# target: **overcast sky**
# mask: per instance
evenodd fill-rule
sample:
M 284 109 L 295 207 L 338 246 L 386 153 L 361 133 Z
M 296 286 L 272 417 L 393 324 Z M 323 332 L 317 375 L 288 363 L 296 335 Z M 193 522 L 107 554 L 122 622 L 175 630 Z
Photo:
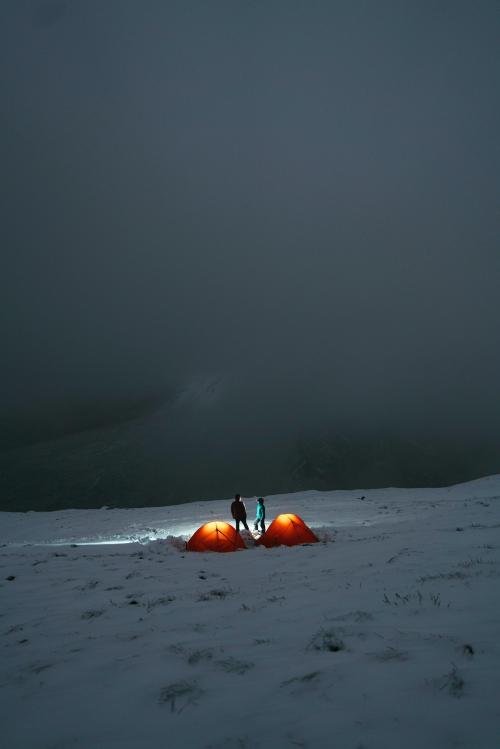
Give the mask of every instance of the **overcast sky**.
M 372 426 L 387 422 L 490 431 L 500 426 L 500 244 L 499 240 L 500 4 L 495 0 L 426 2 L 310 1 L 69 0 L 0 0 L 1 213 L 2 381 L 0 408 L 154 393 L 196 374 L 229 372 L 241 391 L 241 413 L 274 404 L 277 420 L 292 409 L 304 420 L 322 418 Z

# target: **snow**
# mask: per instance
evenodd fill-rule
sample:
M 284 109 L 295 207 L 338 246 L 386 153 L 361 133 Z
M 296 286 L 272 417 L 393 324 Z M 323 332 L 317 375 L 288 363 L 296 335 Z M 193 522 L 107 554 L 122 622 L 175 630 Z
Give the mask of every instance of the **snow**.
M 437 489 L 387 489 L 282 495 L 266 498 L 268 522 L 280 512 L 297 512 L 322 539 L 319 544 L 290 548 L 253 548 L 232 554 L 186 553 L 184 542 L 206 519 L 229 519 L 229 500 L 130 510 L 72 510 L 50 513 L 1 513 L 0 582 L 0 714 L 3 746 L 13 749 L 180 747 L 227 749 L 279 747 L 336 747 L 343 749 L 499 748 L 500 744 L 499 694 L 500 570 L 500 475 L 461 485 Z M 246 499 L 250 515 L 255 499 Z

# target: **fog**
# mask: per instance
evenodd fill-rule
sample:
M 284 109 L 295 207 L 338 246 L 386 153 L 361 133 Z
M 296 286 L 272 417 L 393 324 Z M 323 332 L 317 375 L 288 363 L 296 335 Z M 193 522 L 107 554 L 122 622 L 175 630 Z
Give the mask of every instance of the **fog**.
M 167 404 L 195 378 L 225 378 L 224 395 L 209 420 L 217 432 L 219 470 L 234 457 L 235 443 L 247 451 L 258 440 L 279 451 L 291 435 L 326 433 L 365 439 L 382 433 L 488 449 L 498 445 L 500 353 L 500 260 L 498 224 L 500 103 L 499 98 L 498 3 L 296 2 L 180 2 L 105 0 L 35 2 L 20 0 L 0 3 L 2 275 L 2 387 L 0 391 L 3 448 L 14 448 L 102 425 L 104 405 L 123 404 L 125 418 L 135 417 L 134 404 Z M 191 430 L 175 447 L 192 472 L 198 459 Z

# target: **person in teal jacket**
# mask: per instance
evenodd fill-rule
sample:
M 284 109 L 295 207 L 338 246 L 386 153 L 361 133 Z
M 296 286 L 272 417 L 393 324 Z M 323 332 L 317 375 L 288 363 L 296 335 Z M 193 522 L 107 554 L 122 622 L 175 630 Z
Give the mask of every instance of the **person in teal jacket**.
M 261 497 L 257 499 L 256 516 L 254 526 L 254 530 L 257 531 L 260 523 L 260 532 L 261 534 L 265 533 L 266 528 L 265 527 L 265 511 L 264 498 Z

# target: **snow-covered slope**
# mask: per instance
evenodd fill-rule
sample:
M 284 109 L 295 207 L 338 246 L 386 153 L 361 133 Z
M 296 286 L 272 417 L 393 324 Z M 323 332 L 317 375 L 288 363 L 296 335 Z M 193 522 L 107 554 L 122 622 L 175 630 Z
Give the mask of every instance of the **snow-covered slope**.
M 274 549 L 254 548 L 228 555 L 185 553 L 183 540 L 206 519 L 228 519 L 229 500 L 136 510 L 78 510 L 53 513 L 1 514 L 0 606 L 0 709 L 3 745 L 11 749 L 193 747 L 220 749 L 283 747 L 338 747 L 342 749 L 409 749 L 436 748 L 498 749 L 500 738 L 498 703 L 500 652 L 500 476 L 444 489 L 402 489 L 281 495 L 267 499 L 268 519 L 284 510 L 298 513 L 316 530 L 323 542 L 310 546 Z

